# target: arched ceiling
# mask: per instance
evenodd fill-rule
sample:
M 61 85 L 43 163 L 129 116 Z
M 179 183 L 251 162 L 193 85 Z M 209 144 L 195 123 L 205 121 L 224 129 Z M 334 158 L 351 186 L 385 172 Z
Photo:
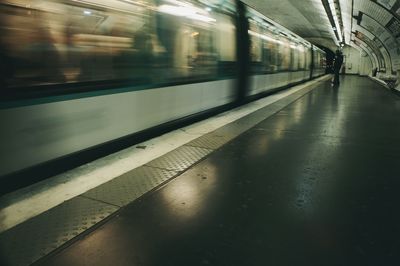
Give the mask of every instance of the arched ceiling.
M 394 74 L 395 70 L 400 71 L 400 0 L 242 0 L 247 4 L 295 33 L 314 43 L 336 50 L 340 43 L 344 43 L 357 48 L 369 56 L 379 70 L 389 75 Z
M 242 0 L 247 4 L 278 23 L 304 38 L 312 42 L 320 44 L 333 50 L 337 48 L 333 39 L 335 35 L 328 19 L 324 8 L 320 0 Z

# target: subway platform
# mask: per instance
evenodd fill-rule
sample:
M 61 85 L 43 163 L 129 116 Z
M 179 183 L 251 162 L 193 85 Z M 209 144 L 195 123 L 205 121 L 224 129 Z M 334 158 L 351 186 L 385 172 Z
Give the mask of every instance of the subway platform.
M 332 87 L 328 78 L 320 81 L 190 142 L 148 163 L 65 202 L 0 234 L 2 265 L 136 265 L 261 265 L 282 266 L 305 265 L 325 266 L 352 265 L 389 266 L 400 265 L 400 214 L 399 210 L 400 164 L 400 98 L 366 77 L 344 76 L 339 87 Z

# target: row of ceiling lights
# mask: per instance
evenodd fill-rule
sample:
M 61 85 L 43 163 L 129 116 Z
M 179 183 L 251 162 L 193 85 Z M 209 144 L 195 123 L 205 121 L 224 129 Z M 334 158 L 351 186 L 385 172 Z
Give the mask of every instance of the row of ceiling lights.
M 345 42 L 345 40 L 343 34 L 343 27 L 342 16 L 339 2 L 338 2 L 334 0 L 321 0 L 324 7 L 329 20 L 333 30 L 335 34 L 335 42 L 337 46 L 339 46 L 343 47 Z

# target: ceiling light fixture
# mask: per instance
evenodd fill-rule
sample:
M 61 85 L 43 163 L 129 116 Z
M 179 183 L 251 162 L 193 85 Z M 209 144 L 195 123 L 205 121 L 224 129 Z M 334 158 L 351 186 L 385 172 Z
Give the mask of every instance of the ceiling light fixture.
M 340 11 L 339 13 L 340 7 L 337 11 L 335 0 L 321 0 L 324 7 L 329 20 L 336 37 L 335 43 L 338 47 L 343 41 L 342 34 L 342 30 L 340 21 Z

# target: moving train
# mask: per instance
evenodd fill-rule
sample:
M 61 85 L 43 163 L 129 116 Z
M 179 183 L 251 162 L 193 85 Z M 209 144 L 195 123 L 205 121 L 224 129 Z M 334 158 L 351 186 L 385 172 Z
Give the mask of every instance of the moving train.
M 231 0 L 9 0 L 0 0 L 0 85 L 1 89 L 0 112 L 2 127 L 0 134 L 1 150 L 0 187 L 7 191 L 26 185 L 131 145 L 150 136 L 154 136 L 179 125 L 226 110 L 242 103 L 325 74 L 325 52 L 239 1 Z

